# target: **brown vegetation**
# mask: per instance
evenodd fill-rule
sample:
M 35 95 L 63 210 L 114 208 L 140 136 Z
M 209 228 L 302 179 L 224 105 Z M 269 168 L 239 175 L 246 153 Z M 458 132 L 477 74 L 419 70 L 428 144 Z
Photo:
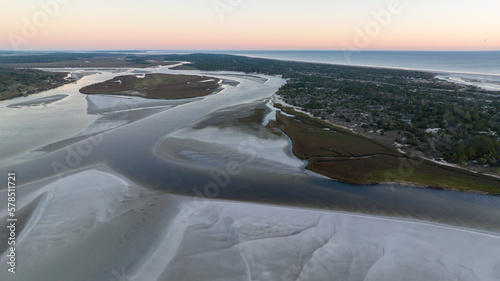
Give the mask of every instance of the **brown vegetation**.
M 288 117 L 278 112 L 276 121 L 270 121 L 270 127 L 282 130 L 292 141 L 294 154 L 304 160 L 308 160 L 307 169 L 340 181 L 359 184 L 374 184 L 390 182 L 442 189 L 450 189 L 466 191 L 481 192 L 492 194 L 500 194 L 500 180 L 495 178 L 470 172 L 466 170 L 440 165 L 424 159 L 406 155 L 399 153 L 391 147 L 368 138 L 308 116 L 288 108 L 281 107 L 284 111 L 294 115 L 294 117 Z
M 144 78 L 139 78 L 134 75 L 119 76 L 106 81 L 81 88 L 80 92 L 86 94 L 102 94 L 125 95 L 140 96 L 149 98 L 168 99 L 175 99 L 190 98 L 208 95 L 212 93 L 219 87 L 218 83 L 219 79 L 204 76 L 184 75 L 156 74 L 146 74 Z

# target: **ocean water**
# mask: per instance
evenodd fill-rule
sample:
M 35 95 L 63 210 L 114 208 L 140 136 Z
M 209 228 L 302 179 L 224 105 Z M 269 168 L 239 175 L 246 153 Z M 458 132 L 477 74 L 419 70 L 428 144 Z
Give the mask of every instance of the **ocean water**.
M 441 72 L 464 73 L 486 75 L 496 75 L 500 76 L 500 51 L 469 52 L 405 51 L 204 51 L 202 52 L 233 54 L 255 57 L 308 62 L 352 65 L 425 70 L 436 72 Z

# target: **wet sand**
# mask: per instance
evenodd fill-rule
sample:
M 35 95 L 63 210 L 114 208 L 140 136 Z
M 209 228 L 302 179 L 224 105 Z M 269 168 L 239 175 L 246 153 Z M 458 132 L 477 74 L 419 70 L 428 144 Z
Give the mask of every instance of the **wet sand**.
M 499 262 L 495 257 L 500 249 L 500 234 L 496 233 L 408 219 L 249 203 L 243 203 L 160 194 L 140 187 L 100 165 L 69 175 L 59 180 L 51 180 L 24 186 L 19 192 L 19 209 L 27 212 L 22 218 L 26 223 L 18 235 L 18 256 L 23 257 L 16 275 L 7 275 L 5 254 L 0 259 L 0 279 L 5 280 L 110 280 L 119 276 L 130 280 L 378 280 L 499 280 Z M 0 198 L 5 199 L 5 192 L 0 192 Z
M 15 156 L 1 159 L 0 174 L 15 171 L 18 175 L 18 213 L 23 225 L 18 233 L 19 273 L 7 280 L 108 280 L 121 278 L 131 280 L 208 280 L 280 280 L 371 279 L 375 280 L 436 279 L 497 280 L 499 263 L 494 257 L 498 251 L 500 202 L 498 197 L 386 185 L 372 186 L 347 185 L 304 172 L 300 162 L 290 154 L 290 144 L 283 135 L 261 134 L 272 109 L 265 109 L 273 94 L 285 82 L 281 78 L 265 76 L 246 78 L 242 73 L 210 73 L 214 77 L 239 81 L 235 87 L 227 83 L 218 94 L 170 104 L 160 100 L 146 100 L 138 97 L 84 96 L 75 88 L 67 91 L 68 97 L 41 110 L 37 107 L 11 108 L 4 112 L 21 119 L 36 113 L 39 119 L 49 115 L 57 122 L 72 113 L 79 119 L 90 118 L 77 129 L 64 128 L 47 144 L 18 144 L 12 147 L 22 155 L 49 146 L 45 154 L 22 158 Z M 121 70 L 86 77 L 80 82 L 89 84 L 115 77 Z M 29 132 L 34 139 L 46 133 L 45 123 Z M 6 279 L 6 256 L 0 256 L 0 279 Z M 184 72 L 152 67 L 144 71 L 181 74 Z M 6 209 L 0 209 L 0 220 L 6 222 Z M 6 202 L 6 191 L 0 190 L 0 200 Z

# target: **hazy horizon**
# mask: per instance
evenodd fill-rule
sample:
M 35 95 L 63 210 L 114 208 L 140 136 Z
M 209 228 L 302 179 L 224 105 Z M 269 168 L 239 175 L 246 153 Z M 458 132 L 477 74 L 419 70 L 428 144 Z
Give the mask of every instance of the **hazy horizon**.
M 139 52 L 191 52 L 189 53 L 198 52 L 239 52 L 237 51 L 246 52 L 342 52 L 346 50 L 338 49 L 264 49 L 34 49 L 18 50 L 0 49 L 0 52 L 71 52 Z M 421 52 L 429 52 L 427 53 L 436 52 L 436 53 L 443 52 L 469 53 L 478 52 L 500 52 L 500 49 L 496 50 L 399 50 L 383 49 L 381 50 L 356 50 L 356 52 Z
M 136 1 L 57 0 L 23 1 L 4 3 L 0 13 L 0 50 L 73 50 L 84 51 L 107 50 L 208 50 L 216 51 L 241 50 L 347 50 L 398 51 L 500 51 L 500 39 L 497 35 L 500 25 L 496 12 L 500 9 L 500 2 L 491 0 L 467 1 L 444 0 L 437 3 L 429 0 L 416 2 L 407 0 L 365 0 L 349 3 L 342 1 L 291 1 L 285 2 L 256 0 L 252 1 L 238 0 L 195 0 L 180 2 L 169 2 L 153 0 L 143 1 L 138 5 Z

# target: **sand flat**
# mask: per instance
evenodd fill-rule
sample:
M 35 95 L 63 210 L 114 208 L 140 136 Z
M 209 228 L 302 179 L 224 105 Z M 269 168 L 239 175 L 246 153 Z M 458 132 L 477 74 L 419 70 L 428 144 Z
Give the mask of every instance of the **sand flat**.
M 31 256 L 22 262 L 24 268 L 7 280 L 110 280 L 120 274 L 130 280 L 480 280 L 499 280 L 500 261 L 496 258 L 500 249 L 500 234 L 406 219 L 250 203 L 198 199 L 157 193 L 142 188 L 102 166 L 88 169 L 63 178 L 27 186 L 20 204 L 20 211 L 36 201 L 37 206 L 27 218 L 29 222 L 19 235 L 18 256 Z M 6 256 L 1 256 L 0 277 L 6 281 Z M 0 198 L 5 199 L 5 192 L 0 192 Z

